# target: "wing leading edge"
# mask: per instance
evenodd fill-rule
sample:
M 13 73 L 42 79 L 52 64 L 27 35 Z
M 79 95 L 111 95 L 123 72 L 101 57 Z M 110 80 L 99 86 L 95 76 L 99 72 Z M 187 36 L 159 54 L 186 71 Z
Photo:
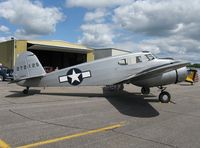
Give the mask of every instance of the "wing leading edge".
M 167 72 L 171 71 L 184 67 L 189 64 L 189 62 L 181 61 L 176 61 L 166 64 L 161 65 L 152 67 L 144 70 L 140 72 L 135 75 L 132 75 L 128 77 L 128 78 L 121 82 L 125 82 L 130 80 L 132 81 L 142 79 L 150 78 L 156 75 L 157 75 Z

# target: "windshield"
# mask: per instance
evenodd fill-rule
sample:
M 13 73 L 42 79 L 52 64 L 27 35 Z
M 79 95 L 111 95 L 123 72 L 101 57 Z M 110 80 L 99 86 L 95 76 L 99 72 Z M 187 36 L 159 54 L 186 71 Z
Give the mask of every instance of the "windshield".
M 155 58 L 152 54 L 148 54 L 146 55 L 145 55 L 148 59 L 150 61 L 155 59 Z

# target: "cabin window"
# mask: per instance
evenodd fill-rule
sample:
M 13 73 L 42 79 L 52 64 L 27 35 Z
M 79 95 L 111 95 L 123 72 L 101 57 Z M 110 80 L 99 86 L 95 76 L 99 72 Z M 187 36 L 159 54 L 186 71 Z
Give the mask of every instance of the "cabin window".
M 17 71 L 19 71 L 19 67 L 17 67 Z
M 120 65 L 127 65 L 126 59 L 122 59 L 117 63 Z
M 26 65 L 24 65 L 24 70 L 26 70 Z
M 141 56 L 136 56 L 136 63 L 138 63 L 142 62 L 142 60 Z

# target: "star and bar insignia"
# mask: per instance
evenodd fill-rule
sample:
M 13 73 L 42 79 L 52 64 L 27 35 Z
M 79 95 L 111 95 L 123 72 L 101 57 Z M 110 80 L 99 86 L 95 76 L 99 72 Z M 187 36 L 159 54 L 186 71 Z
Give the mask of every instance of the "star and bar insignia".
M 60 76 L 59 77 L 59 82 L 61 83 L 68 82 L 70 84 L 75 86 L 80 84 L 83 80 L 84 78 L 88 78 L 91 77 L 91 73 L 90 71 L 86 71 L 82 72 L 80 69 L 76 68 L 73 68 L 69 70 L 66 75 Z

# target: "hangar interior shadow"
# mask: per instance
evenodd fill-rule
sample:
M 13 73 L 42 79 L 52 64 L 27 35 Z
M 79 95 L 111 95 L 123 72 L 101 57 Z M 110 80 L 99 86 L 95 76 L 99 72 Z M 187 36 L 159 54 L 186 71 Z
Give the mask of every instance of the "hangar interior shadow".
M 42 95 L 46 95 L 65 96 L 86 97 L 91 97 L 89 98 L 96 97 L 103 97 L 110 103 L 122 114 L 129 116 L 143 118 L 147 118 L 154 117 L 159 115 L 159 113 L 150 103 L 154 102 L 156 103 L 160 102 L 156 99 L 155 100 L 155 96 L 153 95 L 144 96 L 139 93 L 131 93 L 126 91 L 116 92 L 111 92 L 104 89 L 103 88 L 103 93 L 49 93 L 41 92 L 37 90 L 32 90 L 34 89 L 30 90 L 30 95 L 38 94 Z M 18 97 L 27 97 L 21 92 L 17 91 L 13 91 L 13 94 L 6 96 L 7 97 L 13 97 L 11 98 Z
M 51 67 L 55 69 L 57 66 L 60 70 L 61 69 L 72 66 L 83 63 L 87 61 L 87 56 L 86 54 L 76 53 L 64 52 L 54 51 L 36 50 L 28 50 L 34 53 L 37 57 L 41 63 L 43 67 Z

